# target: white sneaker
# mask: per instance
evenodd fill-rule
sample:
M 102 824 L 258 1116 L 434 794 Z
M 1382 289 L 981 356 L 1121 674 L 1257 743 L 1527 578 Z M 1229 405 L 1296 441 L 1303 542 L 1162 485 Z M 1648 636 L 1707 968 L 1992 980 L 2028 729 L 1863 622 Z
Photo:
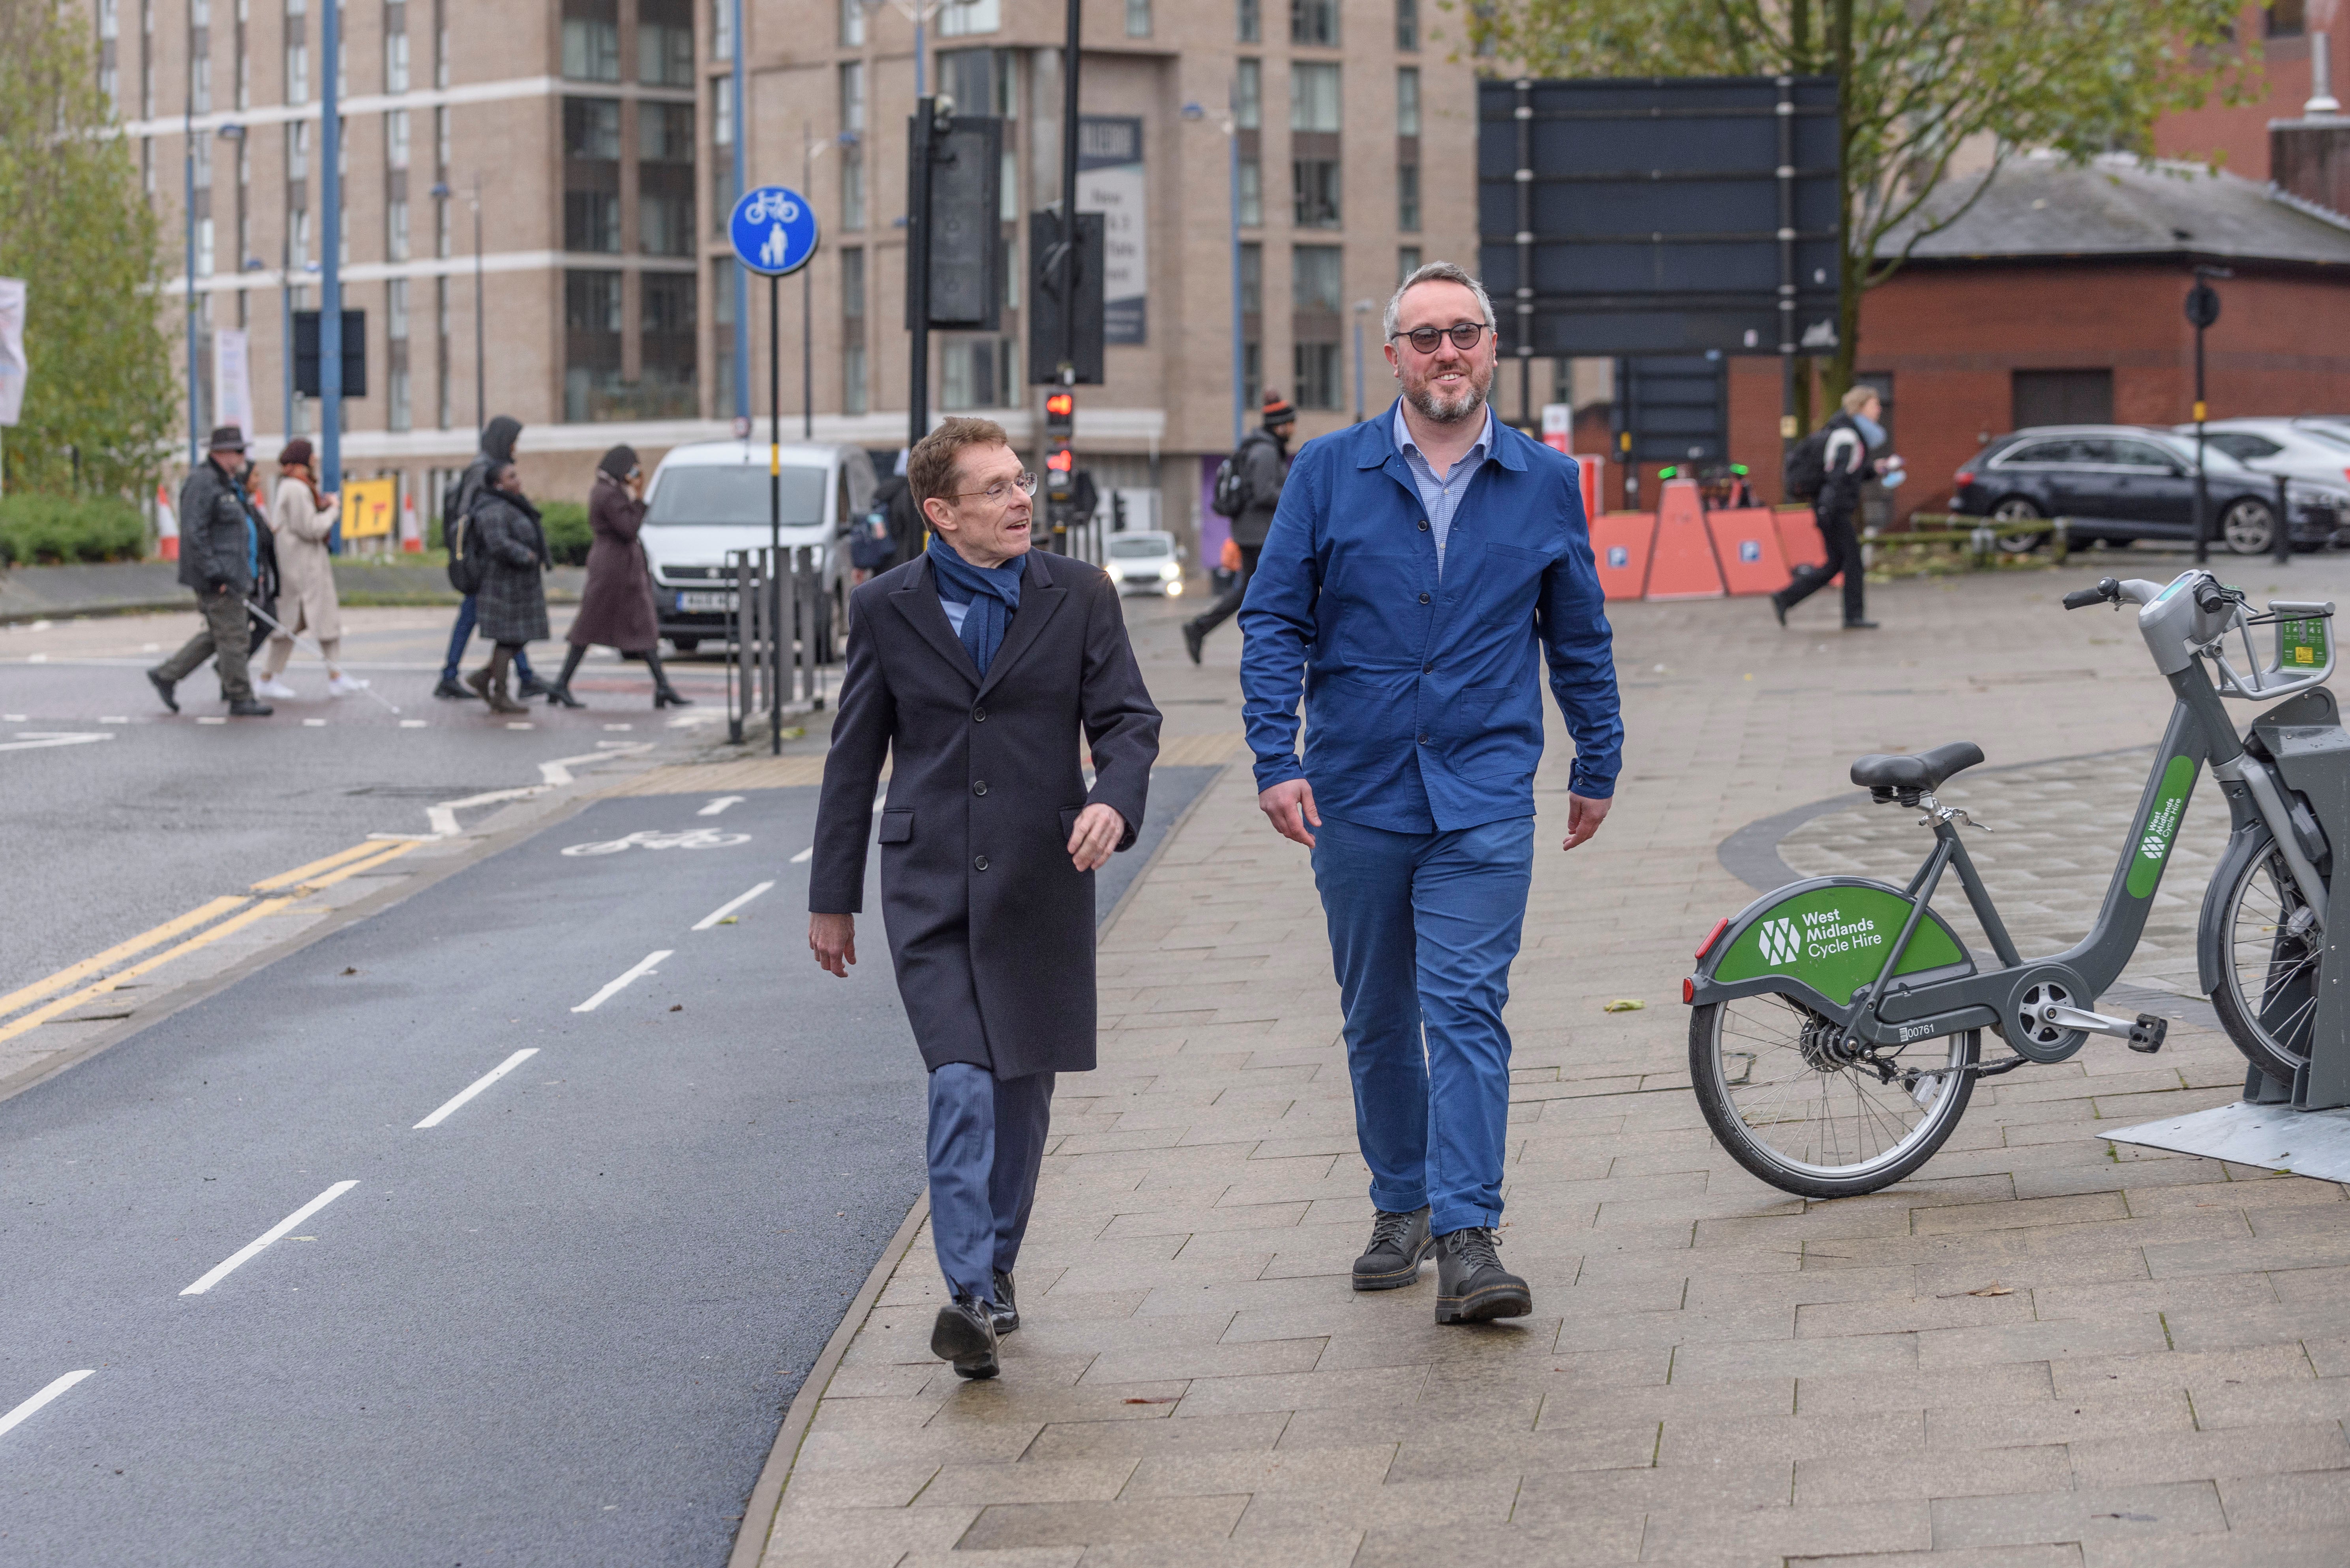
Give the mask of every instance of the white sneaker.
M 255 687 L 256 695 L 263 698 L 280 700 L 292 700 L 299 697 L 296 691 L 276 678 L 270 677 L 259 680 Z
M 364 680 L 338 674 L 330 679 L 328 688 L 328 695 L 336 697 L 352 694 L 366 689 L 370 684 Z

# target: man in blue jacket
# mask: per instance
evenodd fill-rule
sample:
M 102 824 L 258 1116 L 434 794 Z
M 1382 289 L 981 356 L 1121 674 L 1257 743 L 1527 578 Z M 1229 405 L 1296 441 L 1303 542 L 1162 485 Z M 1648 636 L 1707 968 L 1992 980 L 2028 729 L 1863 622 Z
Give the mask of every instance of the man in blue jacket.
M 1531 1290 L 1497 1258 L 1511 1044 L 1502 1016 L 1531 881 L 1534 775 L 1543 750 L 1539 656 L 1575 744 L 1564 849 L 1589 839 L 1608 813 L 1623 736 L 1610 644 L 1575 462 L 1495 421 L 1485 400 L 1496 367 L 1494 316 L 1482 286 L 1457 265 L 1438 262 L 1414 271 L 1385 310 L 1386 353 L 1403 394 L 1388 414 L 1308 443 L 1295 461 L 1242 613 L 1244 713 L 1263 809 L 1281 834 L 1310 847 L 1339 980 L 1358 1126 L 1377 1219 L 1352 1280 L 1357 1291 L 1409 1286 L 1431 1251 L 1440 1264 L 1435 1321 L 1458 1324 L 1530 1314 Z M 1311 715 L 1302 760 L 1295 751 L 1301 693 Z

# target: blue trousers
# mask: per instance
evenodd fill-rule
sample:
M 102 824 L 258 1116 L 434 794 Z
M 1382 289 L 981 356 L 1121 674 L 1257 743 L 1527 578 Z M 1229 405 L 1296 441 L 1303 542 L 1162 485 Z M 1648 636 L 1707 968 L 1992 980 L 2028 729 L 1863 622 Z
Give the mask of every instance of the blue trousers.
M 1003 1079 L 977 1064 L 952 1063 L 933 1069 L 930 1076 L 928 1151 L 933 1240 L 943 1277 L 956 1295 L 984 1303 L 993 1297 L 993 1271 L 1013 1272 L 1029 1219 L 1048 1129 L 1054 1073 Z
M 442 680 L 453 682 L 459 679 L 461 661 L 476 625 L 477 610 L 475 597 L 468 595 L 463 600 L 452 631 L 442 672 Z M 514 657 L 514 667 L 520 679 L 526 682 L 535 679 L 525 653 L 518 649 Z
M 1370 1198 L 1379 1210 L 1408 1211 L 1429 1205 L 1433 1233 L 1499 1226 L 1508 1112 L 1510 1038 L 1503 1021 L 1510 966 L 1518 950 L 1531 877 L 1533 819 L 1530 815 L 1450 832 L 1402 834 L 1324 818 L 1312 856 L 1339 981 L 1361 1152 L 1371 1172 Z

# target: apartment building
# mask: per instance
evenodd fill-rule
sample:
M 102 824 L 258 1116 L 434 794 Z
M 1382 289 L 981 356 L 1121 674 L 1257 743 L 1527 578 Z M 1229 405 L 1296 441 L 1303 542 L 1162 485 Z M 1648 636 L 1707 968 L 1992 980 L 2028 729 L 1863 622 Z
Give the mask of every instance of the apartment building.
M 484 410 L 523 420 L 525 481 L 542 495 L 581 494 L 596 454 L 620 440 L 650 456 L 768 413 L 767 283 L 740 279 L 724 241 L 739 133 L 749 182 L 803 185 L 818 210 L 825 238 L 814 263 L 778 289 L 784 432 L 892 449 L 906 440 L 910 379 L 903 306 L 908 117 L 920 90 L 1006 119 L 1002 216 L 1005 294 L 1000 331 L 932 337 L 931 412 L 985 411 L 1025 442 L 1037 438 L 1039 393 L 1028 385 L 1026 215 L 1060 195 L 1063 0 L 348 0 L 338 14 L 344 304 L 367 314 L 368 385 L 343 410 L 346 471 L 399 473 L 430 508 L 436 473 L 463 463 Z M 1104 488 L 1155 493 L 1165 525 L 1193 529 L 1202 478 L 1233 440 L 1235 305 L 1240 317 L 1240 404 L 1274 385 L 1298 401 L 1309 437 L 1388 400 L 1378 314 L 1400 271 L 1437 255 L 1475 261 L 1474 78 L 1452 14 L 1426 0 L 1085 0 L 1080 209 L 1107 212 L 1112 237 L 1106 384 L 1081 392 L 1077 445 Z M 213 333 L 247 333 L 260 444 L 317 429 L 317 410 L 288 392 L 288 313 L 317 306 L 321 0 L 88 0 L 99 65 L 169 234 L 182 234 L 192 166 L 198 394 L 210 403 Z M 737 371 L 738 315 L 752 351 Z M 176 330 L 185 288 L 166 298 Z M 748 94 L 735 103 L 736 48 Z

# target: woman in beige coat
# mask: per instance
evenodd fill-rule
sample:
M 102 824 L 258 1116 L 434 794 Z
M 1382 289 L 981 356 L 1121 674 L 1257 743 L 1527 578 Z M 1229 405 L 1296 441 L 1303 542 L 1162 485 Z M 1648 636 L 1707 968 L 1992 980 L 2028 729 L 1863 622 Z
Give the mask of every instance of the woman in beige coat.
M 277 618 L 285 630 L 270 636 L 257 691 L 271 698 L 290 699 L 298 694 L 279 679 L 294 647 L 293 634 L 301 633 L 317 641 L 328 664 L 329 696 L 351 694 L 369 683 L 345 674 L 339 665 L 340 618 L 328 541 L 338 514 L 338 502 L 322 497 L 315 487 L 310 442 L 298 437 L 283 448 L 276 460 L 281 473 L 267 519 L 275 538 L 280 581 Z

